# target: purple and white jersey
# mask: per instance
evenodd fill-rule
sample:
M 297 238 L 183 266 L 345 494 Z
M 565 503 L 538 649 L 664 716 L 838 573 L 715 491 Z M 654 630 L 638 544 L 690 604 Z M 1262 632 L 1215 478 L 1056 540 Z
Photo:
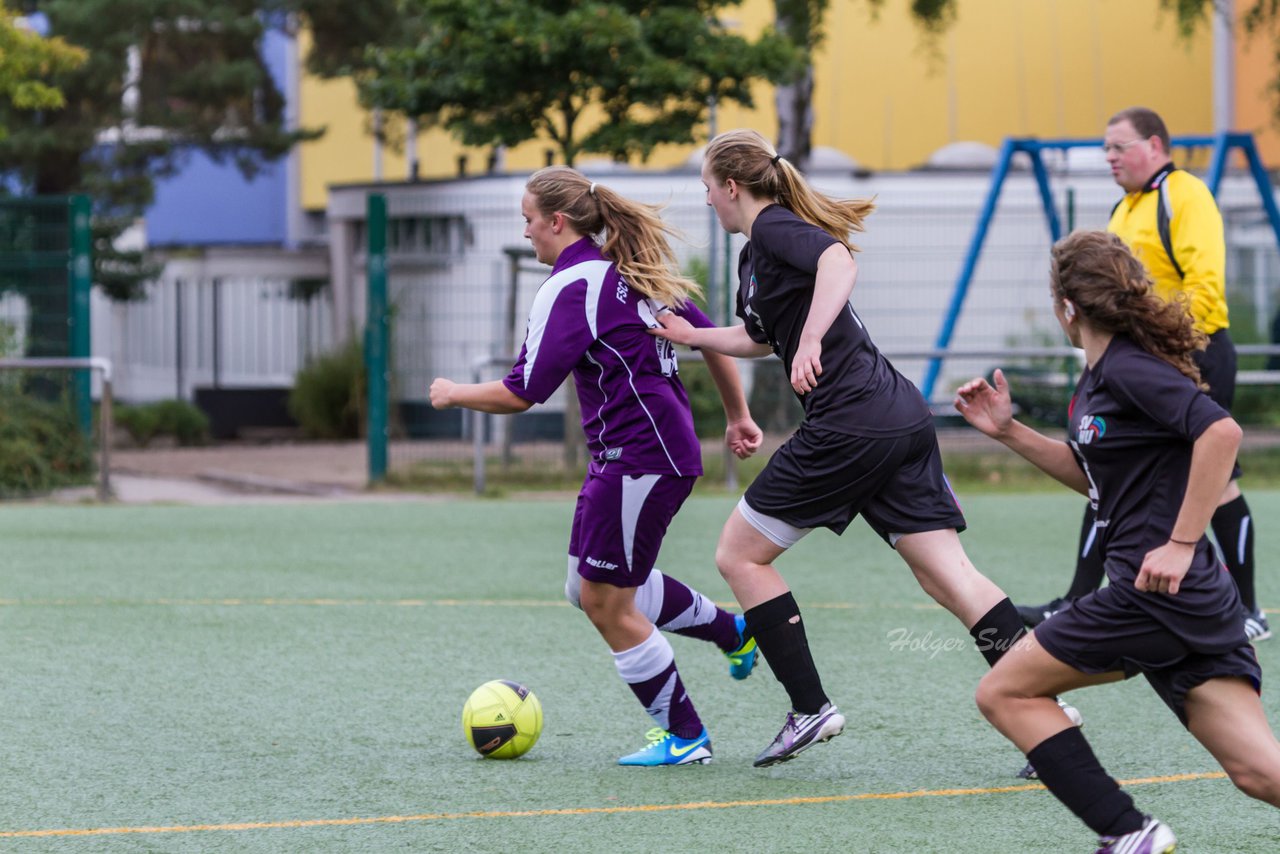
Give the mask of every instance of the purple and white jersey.
M 541 285 L 531 309 L 524 345 L 504 384 L 514 394 L 533 403 L 544 403 L 572 372 L 575 378 L 592 473 L 701 475 L 701 456 L 686 392 L 679 380 L 674 346 L 646 331 L 659 325 L 654 316 L 660 306 L 631 288 L 588 236 L 566 248 L 557 259 L 551 276 Z M 697 327 L 712 326 L 710 320 L 691 303 L 678 312 Z

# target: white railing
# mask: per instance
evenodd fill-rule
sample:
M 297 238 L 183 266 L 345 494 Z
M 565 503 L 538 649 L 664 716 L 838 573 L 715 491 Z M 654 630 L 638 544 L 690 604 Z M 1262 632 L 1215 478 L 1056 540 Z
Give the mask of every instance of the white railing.
M 332 343 L 331 307 L 323 296 L 304 302 L 291 297 L 289 279 L 259 277 L 186 279 L 167 276 L 149 287 L 147 300 L 123 303 L 114 302 L 95 291 L 92 307 L 94 352 L 109 358 L 117 365 L 120 397 L 133 403 L 172 398 L 192 400 L 197 386 L 291 388 L 297 371 L 313 356 L 328 350 Z
M 999 349 L 955 348 L 943 350 L 885 350 L 884 355 L 892 361 L 915 359 L 950 358 L 989 361 L 993 367 L 1006 360 L 1049 359 L 1074 361 L 1079 368 L 1084 367 L 1084 351 L 1066 346 L 1052 347 L 1014 347 Z M 474 410 L 467 413 L 466 427 L 472 440 L 473 460 L 473 487 L 476 494 L 483 494 L 487 484 L 486 441 L 491 415 Z M 1280 370 L 1242 371 L 1237 378 L 1238 384 L 1261 384 L 1280 385 Z M 487 358 L 476 361 L 472 367 L 472 382 L 482 383 L 492 368 L 507 368 L 511 359 Z M 1280 345 L 1236 345 L 1240 355 L 1280 355 Z M 497 419 L 491 441 L 504 445 L 510 441 L 509 419 Z M 732 455 L 726 448 L 726 487 L 732 491 L 737 488 L 736 468 L 732 463 Z M 1064 372 L 1047 377 L 1050 382 L 1065 388 L 1072 379 Z M 684 361 L 701 361 L 701 354 L 696 351 L 681 351 L 680 358 Z

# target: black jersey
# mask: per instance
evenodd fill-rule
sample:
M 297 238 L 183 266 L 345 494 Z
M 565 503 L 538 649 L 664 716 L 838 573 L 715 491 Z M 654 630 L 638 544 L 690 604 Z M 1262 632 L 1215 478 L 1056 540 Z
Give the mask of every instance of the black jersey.
M 838 314 L 822 340 L 822 373 L 813 391 L 799 396 L 809 425 L 848 435 L 871 437 L 903 436 L 913 432 L 929 421 L 931 414 L 919 390 L 878 351 L 851 305 Z M 769 345 L 782 361 L 788 376 L 812 302 L 819 256 L 838 240 L 776 203 L 763 209 L 752 224 L 751 237 L 740 254 L 737 311 L 753 341 Z
M 1201 536 L 1191 566 L 1176 596 L 1138 592 L 1133 585 L 1145 555 L 1169 540 L 1187 489 L 1193 443 L 1210 425 L 1230 416 L 1169 363 L 1145 351 L 1126 336 L 1117 334 L 1097 362 L 1083 372 L 1071 404 L 1068 440 L 1090 482 L 1090 499 L 1097 511 L 1097 534 L 1108 577 L 1117 591 L 1170 628 L 1178 631 L 1187 618 L 1214 613 L 1232 617 L 1219 637 L 1205 637 L 1202 623 L 1192 646 L 1204 651 L 1235 647 L 1239 626 L 1230 607 L 1235 595 L 1232 580 L 1222 569 L 1208 540 Z

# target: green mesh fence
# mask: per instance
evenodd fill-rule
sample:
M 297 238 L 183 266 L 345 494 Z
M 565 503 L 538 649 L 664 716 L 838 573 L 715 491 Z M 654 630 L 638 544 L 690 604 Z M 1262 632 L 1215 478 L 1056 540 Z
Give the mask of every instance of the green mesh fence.
M 87 358 L 91 355 L 89 301 L 91 278 L 89 200 L 84 196 L 0 199 L 0 360 Z M 0 498 L 35 494 L 88 481 L 93 472 L 91 379 L 89 370 L 65 371 L 8 364 L 0 374 Z

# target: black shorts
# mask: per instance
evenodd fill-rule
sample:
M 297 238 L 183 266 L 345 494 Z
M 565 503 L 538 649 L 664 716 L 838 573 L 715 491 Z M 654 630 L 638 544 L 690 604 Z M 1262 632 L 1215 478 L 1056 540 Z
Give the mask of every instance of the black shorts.
M 892 535 L 951 529 L 962 531 L 967 525 L 945 475 L 934 429 L 931 421 L 910 435 L 886 438 L 871 438 L 852 436 L 803 425 L 782 445 L 746 491 L 744 499 L 751 509 L 799 528 L 827 527 L 839 535 L 859 513 L 887 543 Z
M 1208 393 L 1209 397 L 1230 413 L 1234 399 L 1237 369 L 1237 351 L 1227 329 L 1221 329 L 1209 336 L 1209 342 L 1206 350 L 1195 353 L 1195 360 L 1200 369 L 1202 379 L 1209 387 Z
M 1210 679 L 1222 677 L 1240 677 L 1249 680 L 1257 691 L 1261 689 L 1261 670 L 1253 649 L 1243 638 L 1237 647 L 1220 652 L 1197 652 L 1186 640 L 1117 595 L 1114 587 L 1107 586 L 1078 599 L 1033 629 L 1037 641 L 1054 658 L 1081 672 L 1092 674 L 1122 672 L 1126 678 L 1142 673 L 1160 697 L 1186 726 L 1185 700 L 1189 691 Z
M 1200 369 L 1202 379 L 1209 387 L 1207 393 L 1210 398 L 1230 414 L 1233 406 L 1237 372 L 1237 351 L 1227 329 L 1221 329 L 1211 335 L 1206 350 L 1195 353 L 1195 360 Z M 1233 470 L 1232 479 L 1238 479 L 1242 472 L 1237 462 Z

